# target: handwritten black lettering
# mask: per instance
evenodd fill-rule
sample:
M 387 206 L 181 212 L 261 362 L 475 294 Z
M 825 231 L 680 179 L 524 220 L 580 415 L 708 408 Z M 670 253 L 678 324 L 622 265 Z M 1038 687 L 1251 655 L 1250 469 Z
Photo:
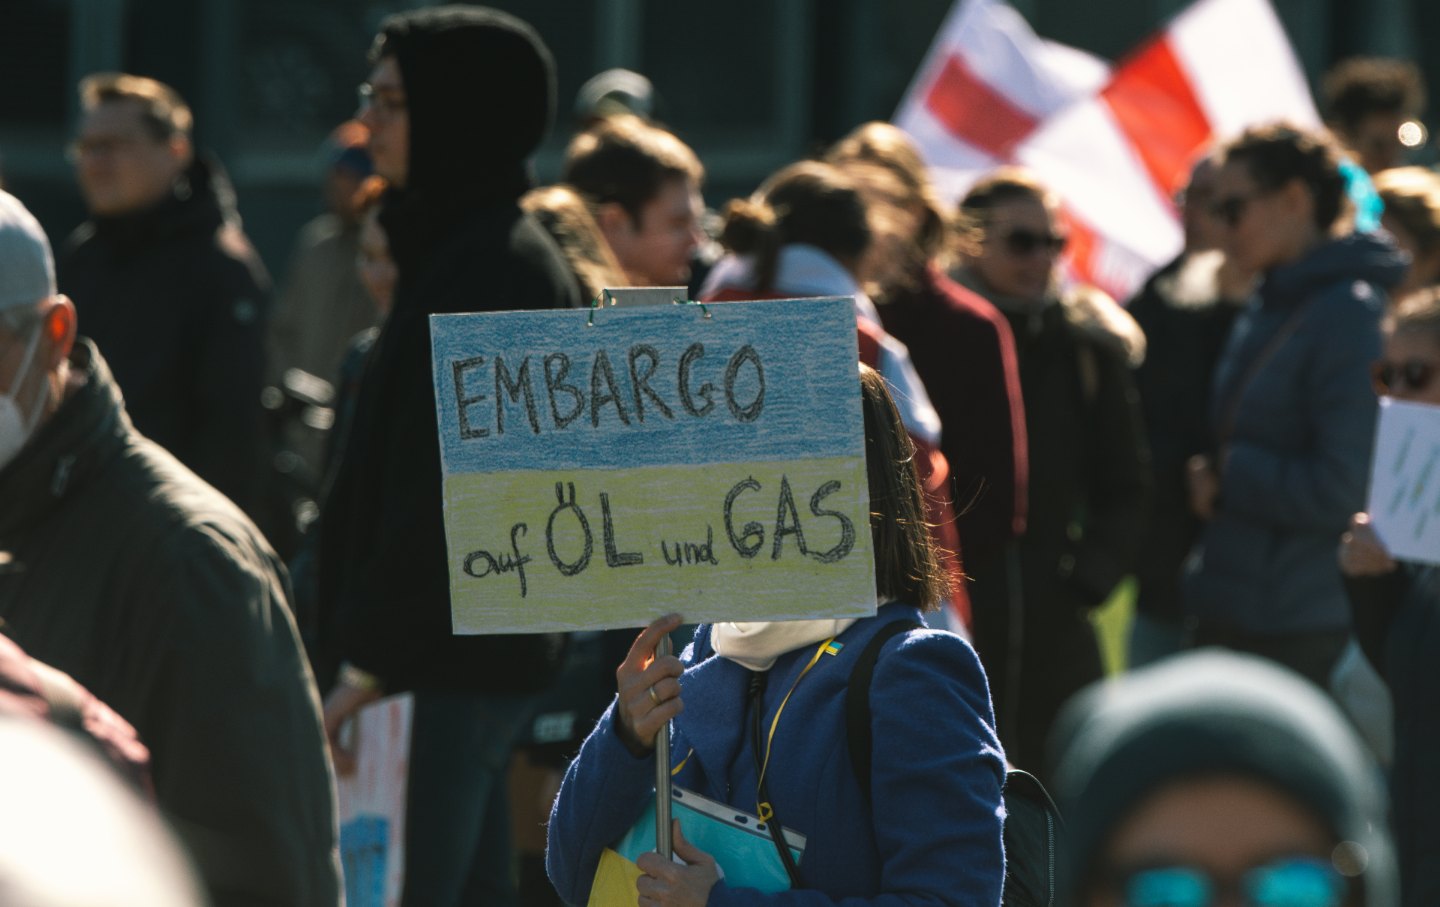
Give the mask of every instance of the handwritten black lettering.
M 695 417 L 704 417 L 714 408 L 713 393 L 713 385 L 708 382 L 703 382 L 692 396 L 690 385 L 690 374 L 693 363 L 705 355 L 704 344 L 694 343 L 687 348 L 680 358 L 678 380 L 680 394 L 683 406 L 688 414 Z M 694 396 L 698 396 L 705 401 L 703 406 L 696 407 Z
M 808 554 L 804 535 L 790 485 L 786 476 L 782 475 L 779 498 L 777 502 L 776 521 L 773 537 L 772 560 L 778 560 L 781 555 L 784 538 L 789 535 L 795 535 L 799 551 L 803 555 Z
M 654 346 L 647 344 L 638 344 L 629 350 L 628 358 L 635 413 L 638 420 L 644 422 L 644 397 L 648 397 L 667 419 L 674 419 L 673 412 L 661 396 L 649 386 L 648 382 L 658 368 L 660 356 L 659 352 Z M 637 368 L 639 361 L 642 357 L 648 361 L 648 367 L 643 373 Z
M 726 402 L 732 414 L 739 422 L 746 423 L 755 421 L 763 410 L 766 388 L 763 364 L 758 354 L 752 345 L 747 344 L 735 352 L 729 360 L 725 375 L 725 390 Z M 756 389 L 754 399 L 742 408 L 735 399 L 735 385 L 740 369 L 746 362 L 751 363 L 755 373 Z
M 746 522 L 737 536 L 733 521 L 733 506 L 740 494 L 746 491 L 761 491 L 761 485 L 752 476 L 734 485 L 724 498 L 723 517 L 728 538 L 735 551 L 747 559 L 755 557 L 764 542 L 764 527 L 759 523 L 754 521 Z
M 833 517 L 841 522 L 841 537 L 839 542 L 829 550 L 822 552 L 810 551 L 811 556 L 822 563 L 834 563 L 846 557 L 853 549 L 856 539 L 856 533 L 853 521 L 842 512 L 820 508 L 823 499 L 841 488 L 843 484 L 837 480 L 831 480 L 821 485 L 810 499 L 809 510 L 816 517 Z
M 495 366 L 496 435 L 504 435 L 504 400 L 508 398 L 511 404 L 516 404 L 523 393 L 526 414 L 533 433 L 539 435 L 540 429 L 529 373 L 530 361 L 528 355 L 522 359 L 521 364 L 513 379 L 502 357 L 496 357 Z
M 643 563 L 643 554 L 639 552 L 618 552 L 611 509 L 608 493 L 601 492 L 599 496 L 602 509 L 602 523 L 606 565 L 612 568 L 639 564 Z
M 568 483 L 568 501 L 566 497 L 566 489 L 562 483 L 556 482 L 557 507 L 550 515 L 546 529 L 546 542 L 549 558 L 559 572 L 564 576 L 573 576 L 583 571 L 588 565 L 593 552 L 593 538 L 588 521 L 583 511 L 576 502 L 575 488 L 573 483 Z M 555 524 L 556 518 L 567 511 L 571 511 L 578 522 L 584 541 L 582 555 L 575 561 L 567 563 L 560 558 L 555 546 Z
M 466 372 L 484 367 L 485 357 L 477 356 L 452 362 L 452 371 L 455 390 L 460 435 L 463 440 L 485 437 L 489 434 L 488 429 L 471 424 L 469 417 L 469 407 L 486 399 L 484 393 L 467 396 L 465 388 L 465 378 Z
M 604 350 L 597 350 L 591 373 L 590 402 L 592 427 L 598 427 L 601 407 L 608 403 L 613 405 L 622 423 L 628 426 L 630 422 L 616 385 L 613 370 L 608 357 Z M 605 385 L 603 393 L 601 387 L 602 378 Z
M 528 589 L 524 565 L 531 561 L 531 557 L 520 553 L 519 538 L 528 533 L 528 525 L 522 521 L 513 525 L 510 532 L 511 552 L 507 554 L 503 553 L 497 558 L 483 550 L 472 552 L 464 559 L 463 570 L 466 574 L 475 578 L 482 578 L 493 573 L 497 575 L 513 571 L 518 574 L 521 598 L 526 597 Z M 476 563 L 482 563 L 481 569 L 476 570 Z
M 579 387 L 563 382 L 570 369 L 570 359 L 565 353 L 557 352 L 546 356 L 543 363 L 548 397 L 555 428 L 563 430 L 584 412 L 584 397 Z M 557 392 L 569 395 L 573 403 L 573 408 L 567 414 L 562 415 L 556 399 Z

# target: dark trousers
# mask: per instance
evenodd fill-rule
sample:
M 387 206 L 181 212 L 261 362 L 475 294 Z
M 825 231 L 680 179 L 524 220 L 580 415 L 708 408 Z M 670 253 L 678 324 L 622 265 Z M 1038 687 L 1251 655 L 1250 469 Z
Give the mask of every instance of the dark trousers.
M 403 907 L 514 907 L 518 902 L 507 790 L 509 760 L 515 741 L 533 711 L 533 697 L 450 691 L 416 691 L 409 772 Z

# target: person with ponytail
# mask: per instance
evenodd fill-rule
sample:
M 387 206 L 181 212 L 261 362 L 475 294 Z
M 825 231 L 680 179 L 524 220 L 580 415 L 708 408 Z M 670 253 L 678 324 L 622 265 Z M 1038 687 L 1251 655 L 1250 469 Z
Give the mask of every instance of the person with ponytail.
M 904 345 L 885 331 L 874 303 L 862 287 L 876 235 L 888 229 L 876 219 L 884 215 L 869 208 L 858 184 L 838 167 L 817 161 L 804 161 L 785 167 L 767 180 L 749 199 L 733 200 L 727 207 L 721 241 L 728 254 L 713 267 L 700 291 L 702 301 L 728 301 L 826 296 L 854 297 L 856 307 L 860 360 L 878 371 L 894 390 L 903 421 L 916 448 L 932 537 L 952 578 L 949 606 L 942 611 L 950 627 L 968 635 L 970 605 L 961 562 L 961 548 L 952 496 L 953 481 L 949 463 L 941 449 L 941 421 Z
M 1380 324 L 1388 290 L 1404 278 L 1407 261 L 1386 235 L 1351 232 L 1340 149 L 1330 136 L 1277 123 L 1251 128 L 1221 148 L 1212 211 L 1222 224 L 1224 249 L 1242 268 L 1261 275 L 1256 296 L 1238 318 L 1216 368 L 1211 405 L 1212 453 L 1191 458 L 1191 505 L 1207 524 L 1191 557 L 1183 588 L 1198 645 L 1221 645 L 1271 658 L 1325 687 L 1350 635 L 1350 613 L 1334 551 L 1353 514 L 1364 507 L 1376 412 L 1370 368 L 1381 352 Z

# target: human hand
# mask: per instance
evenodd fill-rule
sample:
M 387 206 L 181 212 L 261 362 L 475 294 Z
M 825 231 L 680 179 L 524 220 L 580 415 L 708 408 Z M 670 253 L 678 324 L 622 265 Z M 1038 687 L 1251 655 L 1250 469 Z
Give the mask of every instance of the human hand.
M 1201 519 L 1208 520 L 1213 517 L 1220 488 L 1220 479 L 1210 458 L 1204 455 L 1196 455 L 1189 458 L 1186 465 L 1186 478 L 1192 512 Z
M 678 678 L 683 672 L 683 664 L 673 655 L 656 657 L 656 648 L 661 638 L 681 625 L 682 619 L 675 613 L 654 621 L 639 635 L 616 672 L 618 696 L 616 711 L 620 736 L 632 753 L 638 756 L 646 755 L 653 750 L 656 734 L 666 727 L 668 722 L 683 711 Z
M 1352 517 L 1349 530 L 1342 535 L 1338 554 L 1341 571 L 1344 575 L 1352 577 L 1363 577 L 1383 575 L 1395 570 L 1398 566 L 1375 531 L 1367 513 L 1357 513 Z
M 655 852 L 650 852 L 640 855 L 636 862 L 643 874 L 636 882 L 639 907 L 705 907 L 710 891 L 719 880 L 719 871 L 713 857 L 690 844 L 684 837 L 678 821 L 672 820 L 674 853 L 684 860 L 684 864 L 676 863 Z
M 335 685 L 325 699 L 323 710 L 323 724 L 337 776 L 346 777 L 355 772 L 355 758 L 353 753 L 341 745 L 339 737 L 342 729 L 360 708 L 380 698 L 382 693 L 378 688 L 353 685 L 342 680 Z

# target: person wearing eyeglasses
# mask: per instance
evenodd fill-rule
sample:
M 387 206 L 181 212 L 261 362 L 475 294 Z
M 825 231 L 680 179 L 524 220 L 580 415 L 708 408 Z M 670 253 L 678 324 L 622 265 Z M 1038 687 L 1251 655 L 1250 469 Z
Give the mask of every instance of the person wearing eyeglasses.
M 192 111 L 175 89 L 153 79 L 125 73 L 96 73 L 79 82 L 81 117 L 69 153 L 89 219 L 73 232 L 56 257 L 60 289 L 74 301 L 89 336 L 104 350 L 135 426 L 257 519 L 265 517 L 263 487 L 268 462 L 261 400 L 271 278 L 241 227 L 233 190 L 218 161 L 194 148 Z
M 1403 904 L 1417 907 L 1440 902 L 1440 800 L 1440 735 L 1434 719 L 1440 712 L 1440 676 L 1434 667 L 1440 652 L 1440 566 L 1396 562 L 1365 513 L 1357 513 L 1342 538 L 1339 555 L 1357 636 L 1363 651 L 1385 680 L 1394 700 L 1395 755 L 1391 773 L 1392 819 L 1399 856 Z M 1398 400 L 1440 406 L 1440 289 L 1431 289 L 1401 300 L 1384 324 L 1384 353 L 1374 366 L 1375 391 Z
M 1208 522 L 1188 562 L 1183 590 L 1197 645 L 1223 645 L 1276 660 L 1325 688 L 1350 638 L 1350 616 L 1333 549 L 1353 513 L 1363 507 L 1376 411 L 1368 370 L 1380 351 L 1380 323 L 1388 290 L 1403 278 L 1408 260 L 1384 234 L 1350 233 L 1340 148 L 1328 135 L 1279 123 L 1253 127 L 1221 149 L 1212 211 L 1224 225 L 1223 249 L 1243 267 L 1261 274 L 1256 296 L 1237 319 L 1217 367 L 1210 412 L 1211 452 L 1191 459 L 1191 507 Z
M 1053 743 L 1055 795 L 1066 820 L 1067 847 L 1060 903 L 1093 907 L 1396 907 L 1394 853 L 1384 827 L 1386 803 L 1383 781 L 1355 733 L 1330 700 L 1292 672 L 1258 657 L 1212 649 L 1178 655 L 1088 690 L 1065 712 Z
M 974 587 L 976 644 L 990 676 L 999 732 L 1012 762 L 1034 772 L 1041 763 L 1045 739 L 1061 706 L 1073 693 L 1103 675 L 1098 645 L 1088 617 L 1135 565 L 1148 493 L 1147 451 L 1131 369 L 1143 358 L 1144 337 L 1133 319 L 1100 291 L 1083 287 L 1061 290 L 1056 267 L 1067 238 L 1060 214 L 1060 200 L 1027 171 L 1006 167 L 977 182 L 961 203 L 961 214 L 980 235 L 980 241 L 956 274 L 960 282 L 995 305 L 1009 321 L 1016 344 L 1029 455 L 1029 502 L 1026 528 L 1016 547 L 1013 583 L 991 576 L 991 588 Z

